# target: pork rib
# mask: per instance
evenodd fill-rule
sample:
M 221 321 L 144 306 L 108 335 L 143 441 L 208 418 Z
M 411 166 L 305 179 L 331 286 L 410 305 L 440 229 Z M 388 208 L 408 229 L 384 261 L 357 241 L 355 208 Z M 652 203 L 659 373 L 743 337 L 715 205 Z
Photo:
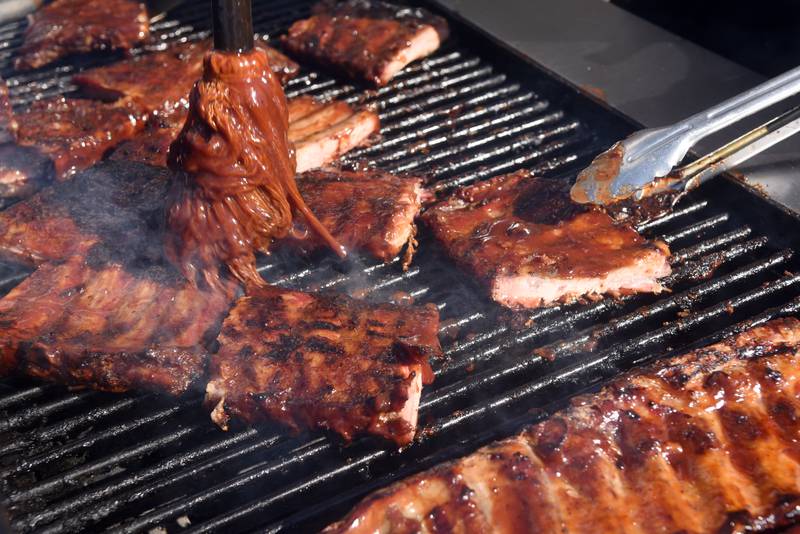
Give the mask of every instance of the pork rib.
M 441 465 L 374 493 L 359 504 L 344 520 L 328 528 L 325 533 L 471 532 L 480 533 L 558 532 L 568 534 L 679 532 L 695 533 L 767 531 L 796 522 L 800 499 L 800 320 L 775 320 L 719 343 L 623 376 L 596 394 L 576 398 L 570 407 L 516 436 L 490 445 L 462 459 Z
M 438 312 L 434 306 L 407 307 L 384 304 L 373 305 L 343 296 L 304 293 L 268 287 L 241 298 L 225 320 L 218 339 L 219 351 L 212 357 L 206 398 L 215 422 L 226 429 L 230 416 L 249 422 L 272 419 L 292 428 L 329 428 L 348 440 L 357 434 L 367 432 L 379 435 L 403 445 L 411 441 L 415 432 L 420 392 L 423 384 L 433 380 L 427 358 L 441 355 L 438 337 Z
M 81 89 L 82 93 L 93 98 L 112 100 L 123 98 L 130 98 L 149 112 L 158 111 L 163 112 L 178 108 L 186 108 L 189 93 L 194 84 L 202 75 L 202 64 L 204 55 L 210 50 L 210 40 L 171 44 L 164 50 L 141 54 L 135 57 L 109 65 L 85 70 L 73 76 L 73 80 Z M 295 76 L 299 71 L 299 66 L 280 52 L 260 41 L 256 41 L 256 45 L 266 51 L 271 68 L 282 84 Z
M 289 139 L 295 146 L 298 173 L 329 164 L 348 151 L 367 142 L 372 135 L 378 132 L 380 124 L 376 113 L 366 109 L 356 109 L 341 101 L 321 102 L 309 97 L 299 97 L 288 101 L 289 121 Z M 185 112 L 152 118 L 143 133 L 119 145 L 111 156 L 112 159 L 136 161 L 165 167 L 167 150 L 180 131 L 185 120 Z
M 107 50 L 128 50 L 144 42 L 149 35 L 149 22 L 145 5 L 135 0 L 56 0 L 32 14 L 24 36 L 24 40 L 14 64 L 16 69 L 23 70 L 38 68 L 70 54 Z
M 409 63 L 433 53 L 448 36 L 447 21 L 422 9 L 411 9 L 373 0 L 349 0 L 344 2 L 322 2 L 315 7 L 312 17 L 293 23 L 283 41 L 289 52 L 339 71 L 350 77 L 367 81 L 377 86 L 385 85 Z
M 154 231 L 161 223 L 170 174 L 169 170 L 130 162 L 104 162 L 78 175 L 73 179 L 44 189 L 35 195 L 0 212 L 0 258 L 29 265 L 37 265 L 46 261 L 60 261 L 72 256 L 86 253 L 95 243 L 102 242 L 108 245 L 123 247 L 132 253 L 145 250 L 150 246 L 148 240 L 160 241 L 160 237 Z
M 4 333 L 0 346 L 0 374 L 19 373 L 58 383 L 106 391 L 153 390 L 177 395 L 187 390 L 204 372 L 207 355 L 204 342 L 209 341 L 233 298 L 235 289 L 232 285 L 213 291 L 194 288 L 166 265 L 142 263 L 142 258 L 119 262 L 116 253 L 109 255 L 100 247 L 91 249 L 87 257 L 74 256 L 62 264 L 44 264 L 0 301 L 0 327 Z
M 321 222 L 347 250 L 365 251 L 375 258 L 387 262 L 395 258 L 414 235 L 414 220 L 421 207 L 422 190 L 422 179 L 414 177 L 401 177 L 379 171 L 353 172 L 334 169 L 324 169 L 304 173 L 297 178 L 298 187 L 303 197 Z M 315 240 L 292 240 L 298 246 L 307 250 L 317 248 L 322 244 Z
M 648 242 L 627 224 L 617 223 L 606 213 L 571 203 L 568 192 L 568 184 L 558 181 L 534 178 L 522 170 L 464 188 L 426 212 L 424 218 L 450 257 L 487 286 L 492 298 L 502 304 L 515 308 L 543 306 L 557 302 L 570 302 L 580 298 L 597 298 L 605 294 L 616 295 L 639 292 L 659 292 L 663 289 L 658 279 L 670 273 L 668 247 L 662 242 Z

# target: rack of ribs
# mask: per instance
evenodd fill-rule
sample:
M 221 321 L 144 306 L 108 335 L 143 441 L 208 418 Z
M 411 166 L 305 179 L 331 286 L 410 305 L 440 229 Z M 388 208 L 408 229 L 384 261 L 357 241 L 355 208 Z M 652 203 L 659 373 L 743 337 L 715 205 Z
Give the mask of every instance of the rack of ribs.
M 426 212 L 423 217 L 446 252 L 454 261 L 488 287 L 492 299 L 512 308 L 530 308 L 585 298 L 596 299 L 605 294 L 616 296 L 629 293 L 646 292 L 658 293 L 664 289 L 657 280 L 670 274 L 668 247 L 663 242 L 646 240 L 627 223 L 616 222 L 605 212 L 575 204 L 569 199 L 568 184 L 561 181 L 533 178 L 526 170 L 501 176 L 464 188 Z
M 322 224 L 336 237 L 337 241 L 349 250 L 363 251 L 380 260 L 387 262 L 395 258 L 407 243 L 413 248 L 413 240 L 415 232 L 414 220 L 420 209 L 424 192 L 421 178 L 397 176 L 380 171 L 365 171 L 353 172 L 334 169 L 323 169 L 307 172 L 298 176 L 297 185 L 303 197 Z M 308 250 L 319 248 L 323 243 L 310 239 L 292 240 L 300 248 Z
M 442 355 L 438 337 L 438 312 L 434 306 L 400 306 L 388 304 L 371 304 L 340 295 L 314 294 L 284 290 L 268 286 L 239 299 L 225 321 L 218 337 L 219 350 L 212 358 L 206 399 L 216 423 L 225 429 L 231 417 L 250 423 L 262 420 L 276 421 L 296 430 L 303 428 L 326 428 L 338 433 L 348 440 L 358 433 L 372 433 L 404 445 L 411 441 L 415 432 L 421 387 L 433 380 L 428 359 Z
M 290 54 L 313 61 L 325 67 L 338 71 L 351 78 L 363 80 L 378 86 L 385 85 L 408 64 L 433 53 L 448 36 L 449 30 L 445 20 L 423 9 L 398 6 L 375 0 L 350 0 L 339 3 L 331 1 L 321 2 L 314 7 L 311 18 L 294 22 L 282 40 Z
M 17 373 L 67 385 L 107 391 L 148 390 L 180 395 L 203 375 L 207 357 L 205 342 L 210 341 L 235 295 L 235 287 L 231 283 L 219 290 L 194 288 L 169 266 L 139 258 L 119 259 L 117 255 L 95 246 L 86 256 L 74 256 L 63 263 L 46 263 L 0 300 L 0 324 L 4 334 L 0 346 L 0 375 Z
M 143 43 L 149 37 L 149 21 L 145 5 L 135 0 L 56 0 L 37 11 L 30 17 L 17 58 L 13 64 L 17 70 L 36 69 L 73 53 L 86 53 L 94 51 L 121 50 L 128 52 L 134 47 Z
M 597 393 L 576 398 L 571 406 L 516 436 L 485 447 L 464 458 L 444 464 L 383 489 L 364 499 L 344 520 L 328 528 L 325 533 L 476 532 L 508 533 L 531 532 L 591 533 L 708 532 L 764 532 L 796 522 L 800 498 L 800 333 L 800 321 L 793 318 L 776 320 L 710 346 L 623 375 Z

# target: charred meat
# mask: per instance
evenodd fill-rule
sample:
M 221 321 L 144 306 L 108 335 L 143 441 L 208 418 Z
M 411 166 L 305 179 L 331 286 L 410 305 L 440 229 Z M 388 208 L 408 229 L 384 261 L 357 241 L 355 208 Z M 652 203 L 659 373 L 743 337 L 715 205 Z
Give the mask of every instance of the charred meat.
M 144 4 L 134 0 L 55 0 L 33 14 L 24 35 L 23 42 L 14 64 L 16 69 L 21 70 L 38 68 L 70 54 L 110 50 L 122 50 L 127 51 L 144 42 L 149 34 L 149 20 Z
M 210 41 L 171 44 L 164 50 L 139 55 L 133 58 L 112 64 L 87 70 L 73 76 L 73 80 L 80 88 L 84 95 L 109 101 L 125 98 L 131 99 L 148 112 L 168 113 L 173 110 L 185 109 L 188 104 L 188 97 L 194 83 L 202 76 L 203 58 L 210 49 Z M 282 84 L 297 75 L 300 67 L 284 55 L 259 41 L 258 46 L 266 51 L 271 68 Z
M 526 532 L 595 533 L 698 532 L 764 532 L 796 522 L 796 510 L 800 503 L 800 401 L 797 394 L 800 377 L 800 322 L 794 318 L 771 322 L 714 345 L 660 362 L 619 378 L 598 393 L 577 398 L 570 407 L 514 437 L 483 448 L 469 456 L 424 472 L 366 497 L 343 521 L 326 529 L 326 533 L 473 532 L 513 533 Z
M 164 201 L 168 188 L 170 174 L 168 170 L 130 162 L 105 162 L 79 174 L 72 180 L 42 189 L 39 193 L 0 212 L 0 258 L 30 265 L 37 265 L 46 261 L 61 261 L 73 255 L 84 254 L 97 242 L 126 249 L 131 254 L 145 255 L 142 251 L 161 239 L 158 232 L 163 215 Z
M 215 422 L 225 428 L 231 416 L 249 422 L 264 420 L 278 421 L 292 428 L 328 428 L 348 439 L 365 432 L 379 435 L 403 445 L 411 441 L 415 432 L 420 394 L 423 385 L 433 380 L 428 360 L 441 354 L 438 338 L 438 312 L 434 306 L 408 307 L 385 304 L 370 304 L 344 296 L 304 293 L 265 286 L 240 299 L 225 321 L 218 339 L 220 347 L 212 359 L 206 398 Z
M 306 172 L 298 176 L 297 183 L 301 194 L 320 221 L 344 247 L 350 250 L 364 251 L 383 261 L 389 261 L 397 256 L 405 245 L 413 240 L 415 231 L 414 220 L 420 209 L 423 192 L 421 178 L 401 177 L 379 171 L 353 172 L 331 169 Z M 294 240 L 301 248 L 314 248 L 323 244 L 312 238 L 303 240 Z
M 17 145 L 24 147 L 32 147 L 52 160 L 56 177 L 60 179 L 68 178 L 75 172 L 89 167 L 102 158 L 110 149 L 123 140 L 130 139 L 144 128 L 144 117 L 141 109 L 130 102 L 110 104 L 87 100 L 58 97 L 34 102 L 28 109 L 16 115 L 19 126 L 17 133 Z
M 298 173 L 321 167 L 356 147 L 365 143 L 371 136 L 379 131 L 380 121 L 377 113 L 368 109 L 356 109 L 342 101 L 321 102 L 309 97 L 300 97 L 289 101 L 289 139 L 295 147 Z
M 659 292 L 663 289 L 658 279 L 670 273 L 668 248 L 665 243 L 647 241 L 629 225 L 616 222 L 604 212 L 573 203 L 570 199 L 568 185 L 558 181 L 534 178 L 524 171 L 495 178 L 460 190 L 452 197 L 426 212 L 425 219 L 450 257 L 487 286 L 493 299 L 500 303 L 514 308 L 537 307 L 559 302 L 569 302 L 582 298 L 598 298 L 603 294 L 616 295 L 640 292 Z
M 4 334 L 0 346 L 0 374 L 20 373 L 53 382 L 105 391 L 150 390 L 181 394 L 204 373 L 207 354 L 203 344 L 211 338 L 234 296 L 234 286 L 216 290 L 194 288 L 166 264 L 141 264 L 138 258 L 124 262 L 105 257 L 103 252 L 94 247 L 87 257 L 76 256 L 61 264 L 49 263 L 42 266 L 0 301 L 0 324 Z
M 375 0 L 349 0 L 339 3 L 328 1 L 318 4 L 310 18 L 295 22 L 284 37 L 284 44 L 290 52 L 342 73 L 349 77 L 366 81 L 377 86 L 385 85 L 409 63 L 433 53 L 448 36 L 447 21 L 424 10 L 398 6 Z

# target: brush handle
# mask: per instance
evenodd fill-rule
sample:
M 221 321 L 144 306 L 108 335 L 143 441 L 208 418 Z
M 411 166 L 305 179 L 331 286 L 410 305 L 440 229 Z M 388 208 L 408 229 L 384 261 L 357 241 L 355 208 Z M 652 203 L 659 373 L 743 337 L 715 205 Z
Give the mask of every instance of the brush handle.
M 251 0 L 212 0 L 214 48 L 220 51 L 241 53 L 251 50 L 254 45 L 254 38 L 252 20 Z

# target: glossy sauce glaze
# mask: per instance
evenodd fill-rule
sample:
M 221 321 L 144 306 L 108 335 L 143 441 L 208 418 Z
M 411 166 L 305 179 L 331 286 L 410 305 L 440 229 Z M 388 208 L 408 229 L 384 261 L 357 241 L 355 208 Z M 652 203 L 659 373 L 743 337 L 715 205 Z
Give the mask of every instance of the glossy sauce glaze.
M 625 265 L 635 265 L 649 250 L 667 248 L 661 242 L 650 243 L 627 224 L 615 224 L 612 218 L 602 210 L 577 204 L 570 200 L 567 184 L 561 181 L 533 178 L 526 170 L 492 179 L 460 190 L 453 198 L 439 204 L 425 214 L 425 219 L 446 248 L 449 255 L 481 279 L 487 280 L 502 275 L 537 273 L 555 278 L 598 277 Z
M 764 532 L 796 522 L 800 501 L 800 322 L 794 318 L 777 320 L 725 340 L 620 377 L 595 394 L 578 397 L 570 407 L 514 437 L 491 444 L 462 459 L 436 467 L 370 495 L 342 521 L 328 528 L 327 533 L 483 532 L 502 533 L 537 532 L 584 533 L 669 533 Z
M 255 252 L 266 252 L 273 239 L 285 236 L 291 230 L 293 211 L 301 212 L 310 227 L 342 256 L 343 250 L 311 213 L 301 197 L 294 180 L 295 168 L 294 154 L 288 138 L 288 114 L 285 95 L 269 66 L 264 50 L 255 49 L 245 53 L 212 52 L 205 57 L 203 78 L 194 87 L 191 94 L 189 115 L 181 133 L 170 147 L 168 162 L 170 168 L 179 172 L 173 182 L 167 212 L 166 252 L 168 256 L 192 282 L 200 275 L 211 285 L 218 283 L 220 263 L 226 265 L 234 276 L 244 283 L 259 286 L 265 284 L 255 268 Z

